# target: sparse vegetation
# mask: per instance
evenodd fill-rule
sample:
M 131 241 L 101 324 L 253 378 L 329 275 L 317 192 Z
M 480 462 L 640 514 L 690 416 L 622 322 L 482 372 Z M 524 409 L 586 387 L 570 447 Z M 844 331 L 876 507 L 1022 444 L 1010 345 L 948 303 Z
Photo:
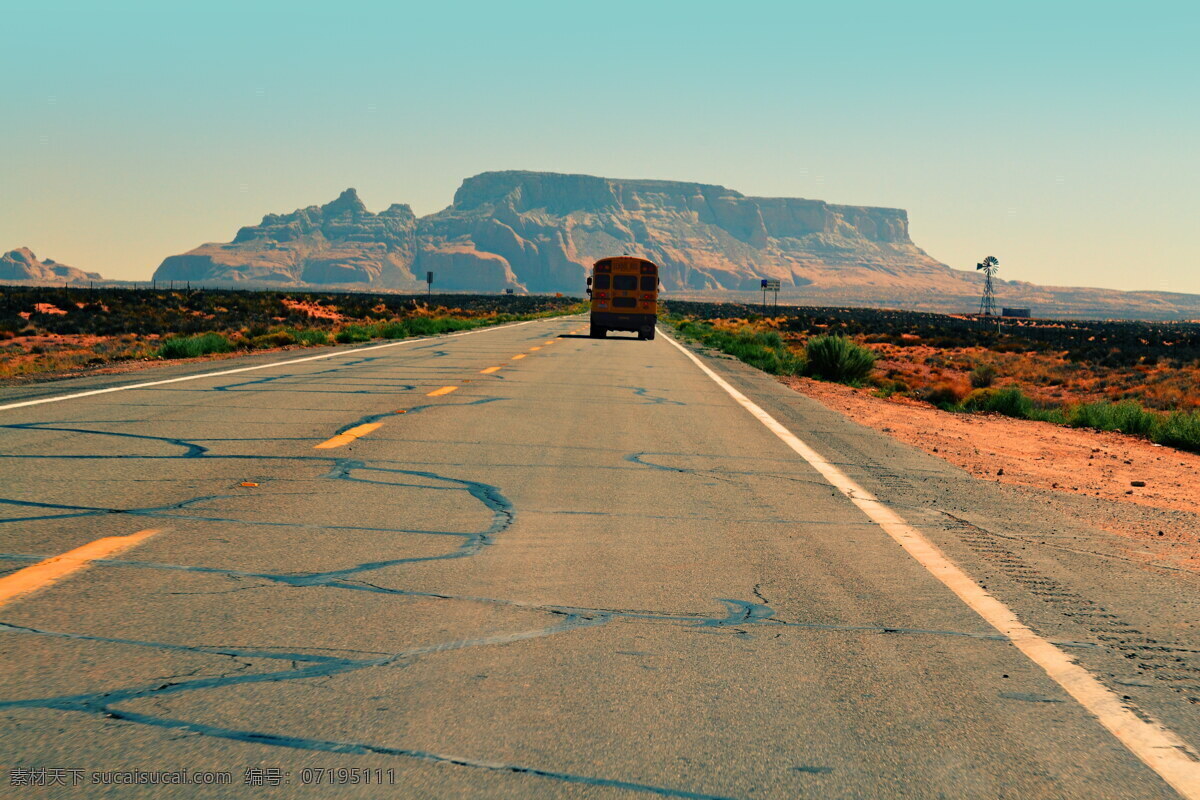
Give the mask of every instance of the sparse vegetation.
M 300 330 L 288 329 L 288 331 L 295 339 L 298 344 L 306 347 L 327 345 L 329 342 L 329 336 L 324 330 L 318 329 L 302 329 Z
M 1152 435 L 1152 440 L 1164 445 L 1196 452 L 1200 452 L 1200 412 L 1174 412 L 1162 419 Z
M 961 387 L 944 382 L 922 390 L 917 396 L 921 399 L 944 410 L 957 410 L 964 397 L 964 392 Z
M 969 380 L 973 389 L 981 389 L 991 387 L 995 381 L 998 375 L 997 369 L 991 364 L 980 364 L 971 371 Z
M 755 330 L 748 327 L 741 327 L 731 330 L 715 326 L 711 323 L 686 320 L 671 320 L 681 334 L 702 344 L 733 356 L 768 373 L 779 375 L 797 375 L 804 370 L 804 362 L 786 344 L 777 332 Z
M 1015 418 L 1033 418 L 1034 402 L 1017 387 L 1010 386 L 1003 389 L 978 389 L 970 393 L 963 401 L 960 409 L 951 409 L 977 412 L 992 412 Z
M 342 344 L 353 343 L 358 343 L 368 341 L 373 338 L 373 329 L 364 325 L 352 324 L 344 327 L 335 334 L 335 341 Z M 392 338 L 402 338 L 400 337 L 389 337 Z
M 19 287 L 0 287 L 0 380 L 59 374 L 131 360 L 179 358 L 294 346 L 306 347 L 428 335 L 583 310 L 577 299 L 535 296 L 440 295 L 433 298 L 380 294 L 208 290 L 98 289 Z
M 179 358 L 192 358 L 214 353 L 223 353 L 232 352 L 235 348 L 234 344 L 224 335 L 216 333 L 207 333 L 194 336 L 185 336 L 168 338 L 158 349 L 157 354 L 160 358 L 170 359 Z
M 1005 320 L 1000 327 L 968 317 L 857 308 L 779 308 L 764 318 L 751 306 L 667 301 L 666 306 L 681 330 L 738 331 L 742 341 L 770 332 L 773 352 L 789 351 L 803 368 L 768 372 L 799 374 L 870 386 L 878 397 L 907 396 L 949 411 L 987 413 L 1128 434 L 1178 448 L 1200 451 L 1200 324 L 1094 321 Z M 834 365 L 850 363 L 851 346 L 871 355 L 874 364 L 845 371 Z M 719 348 L 754 364 L 727 343 Z
M 815 378 L 850 384 L 860 383 L 867 378 L 874 366 L 876 359 L 875 354 L 867 348 L 859 345 L 843 335 L 834 334 L 816 336 L 808 339 L 805 348 L 807 367 L 804 373 Z
M 1085 427 L 1105 431 L 1115 431 L 1143 437 L 1150 436 L 1155 429 L 1162 415 L 1147 411 L 1140 404 L 1130 401 L 1123 401 L 1118 403 L 1099 402 L 1079 404 L 1071 408 L 1066 415 L 1067 423 L 1075 427 Z

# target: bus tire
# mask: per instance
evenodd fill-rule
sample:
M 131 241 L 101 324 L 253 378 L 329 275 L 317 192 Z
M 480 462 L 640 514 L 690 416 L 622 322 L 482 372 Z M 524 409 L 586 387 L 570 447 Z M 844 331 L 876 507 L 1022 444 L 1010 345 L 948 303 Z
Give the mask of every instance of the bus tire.
M 655 329 L 652 327 L 648 328 L 644 328 L 639 330 L 639 339 L 644 340 L 653 340 L 655 337 Z
M 605 338 L 607 333 L 607 329 L 599 325 L 591 324 L 589 334 L 591 338 Z

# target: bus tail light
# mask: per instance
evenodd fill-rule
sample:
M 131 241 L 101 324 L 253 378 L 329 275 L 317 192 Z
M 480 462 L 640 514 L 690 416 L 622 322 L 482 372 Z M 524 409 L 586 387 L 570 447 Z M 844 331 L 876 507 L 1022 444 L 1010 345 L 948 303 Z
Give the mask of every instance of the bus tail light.
M 652 295 L 647 294 L 642 296 L 642 300 L 646 300 L 647 301 L 652 300 L 654 299 L 653 295 Z

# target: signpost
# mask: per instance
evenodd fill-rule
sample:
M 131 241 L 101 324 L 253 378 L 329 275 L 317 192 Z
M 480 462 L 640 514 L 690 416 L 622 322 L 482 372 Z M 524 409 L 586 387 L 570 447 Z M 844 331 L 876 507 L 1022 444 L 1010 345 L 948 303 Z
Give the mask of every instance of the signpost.
M 434 278 L 434 273 L 431 271 L 427 271 L 426 281 L 427 283 L 427 300 L 431 298 L 431 288 Z
M 761 288 L 763 293 L 762 308 L 763 313 L 766 313 L 766 294 L 769 290 L 774 293 L 774 305 L 777 309 L 778 301 L 778 295 L 781 283 L 779 279 L 767 279 L 761 279 Z

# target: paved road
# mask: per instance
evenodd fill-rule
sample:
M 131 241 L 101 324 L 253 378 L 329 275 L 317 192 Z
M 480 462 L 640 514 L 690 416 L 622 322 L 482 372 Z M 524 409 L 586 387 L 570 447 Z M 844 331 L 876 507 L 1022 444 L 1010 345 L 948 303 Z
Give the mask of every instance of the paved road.
M 1117 716 L 1134 718 L 1126 738 L 1152 731 L 1200 743 L 1196 579 L 1124 560 L 1102 532 L 1047 517 L 1036 498 L 987 483 L 847 421 L 736 362 L 702 355 L 700 361 L 754 406 L 750 410 L 669 340 L 582 339 L 583 319 L 563 318 L 355 351 L 324 359 L 0 410 L 0 567 L 8 578 L 34 563 L 105 538 L 112 553 L 44 588 L 0 604 L 0 764 L 6 797 L 709 798 L 1159 798 L 1179 795 L 1123 741 L 1026 652 L 1042 645 L 1079 663 Z M 11 788 L 12 768 L 76 769 L 86 782 L 101 770 L 228 770 L 234 786 Z M 308 356 L 310 351 L 3 391 L 0 404 Z M 967 575 L 966 590 L 908 552 L 875 516 L 894 512 Z M 1019 647 L 969 605 L 971 585 L 1032 630 Z M 829 466 L 816 469 L 785 437 L 801 438 Z M 830 484 L 829 468 L 858 486 L 849 495 Z

